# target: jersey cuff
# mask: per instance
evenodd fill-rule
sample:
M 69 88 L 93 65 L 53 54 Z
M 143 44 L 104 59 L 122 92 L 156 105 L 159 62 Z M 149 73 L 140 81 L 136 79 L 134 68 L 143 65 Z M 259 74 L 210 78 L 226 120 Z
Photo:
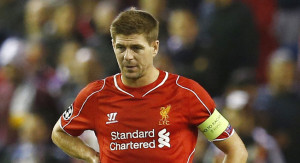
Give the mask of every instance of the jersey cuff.
M 74 137 L 74 136 L 70 134 L 66 131 L 64 129 L 61 124 L 61 118 L 63 117 L 60 117 L 59 120 L 59 125 L 62 130 L 68 135 Z
M 231 137 L 235 132 L 234 128 L 231 133 L 228 137 L 221 139 L 215 139 L 210 142 L 213 142 L 222 141 L 227 139 Z

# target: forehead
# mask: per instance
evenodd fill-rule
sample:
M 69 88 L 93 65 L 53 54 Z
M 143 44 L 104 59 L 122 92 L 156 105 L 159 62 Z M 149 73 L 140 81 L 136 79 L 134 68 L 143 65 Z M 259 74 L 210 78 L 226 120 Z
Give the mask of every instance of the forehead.
M 148 44 L 148 43 L 144 35 L 142 34 L 138 34 L 126 35 L 118 34 L 120 35 L 116 35 L 115 39 L 115 43 L 118 44 L 126 45 L 135 44 L 139 44 L 144 45 Z

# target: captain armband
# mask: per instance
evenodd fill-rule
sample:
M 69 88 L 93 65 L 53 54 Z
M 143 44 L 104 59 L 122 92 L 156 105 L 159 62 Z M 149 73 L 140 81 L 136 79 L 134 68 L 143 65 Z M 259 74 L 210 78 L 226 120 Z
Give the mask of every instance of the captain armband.
M 205 136 L 209 141 L 211 141 L 215 139 L 219 136 L 225 131 L 229 124 L 229 122 L 219 113 L 217 109 L 215 109 L 212 115 L 206 120 L 201 124 L 198 127 L 200 130 Z

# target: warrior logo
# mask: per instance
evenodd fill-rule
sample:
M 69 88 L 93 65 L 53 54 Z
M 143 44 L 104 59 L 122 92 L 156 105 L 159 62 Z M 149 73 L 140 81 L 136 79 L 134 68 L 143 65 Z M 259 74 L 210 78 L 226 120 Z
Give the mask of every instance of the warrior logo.
M 168 107 L 161 107 L 160 110 L 160 114 L 162 117 L 159 121 L 159 125 L 169 125 L 169 121 L 168 118 L 169 118 L 168 114 L 171 108 L 171 105 L 166 106 Z
M 113 112 L 115 113 L 111 113 L 107 114 L 108 118 L 108 122 L 107 120 L 106 124 L 114 123 L 117 123 L 118 121 L 116 119 L 117 112 Z
M 158 143 L 161 143 L 157 146 L 160 148 L 164 147 L 165 146 L 169 147 L 170 149 L 170 140 L 169 135 L 170 137 L 170 132 L 166 132 L 168 131 L 166 129 L 162 129 L 162 130 L 158 132 L 159 140 L 158 138 Z
M 69 120 L 73 113 L 73 105 L 72 105 L 70 106 L 69 106 L 67 110 L 63 113 L 63 119 L 65 120 Z

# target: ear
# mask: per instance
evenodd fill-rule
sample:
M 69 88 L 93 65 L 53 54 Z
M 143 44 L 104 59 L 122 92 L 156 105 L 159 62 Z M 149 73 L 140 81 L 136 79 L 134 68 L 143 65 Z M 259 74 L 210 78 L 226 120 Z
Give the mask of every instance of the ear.
M 155 40 L 157 41 L 152 42 L 153 54 L 152 54 L 154 58 L 158 53 L 159 47 L 159 40 Z

